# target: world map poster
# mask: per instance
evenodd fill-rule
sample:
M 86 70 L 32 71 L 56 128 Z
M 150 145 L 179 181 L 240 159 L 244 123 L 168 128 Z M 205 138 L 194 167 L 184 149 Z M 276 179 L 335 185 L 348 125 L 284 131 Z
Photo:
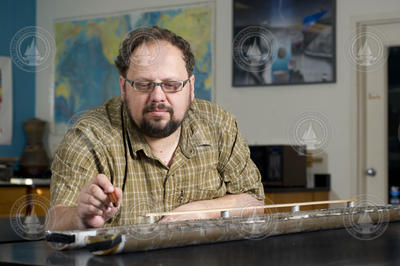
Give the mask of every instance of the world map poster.
M 214 4 L 204 4 L 188 6 L 183 8 L 174 8 L 155 11 L 133 11 L 122 14 L 93 18 L 56 21 L 54 27 L 56 42 L 55 71 L 54 86 L 55 90 L 54 113 L 55 130 L 61 133 L 75 116 L 96 106 L 101 105 L 111 97 L 120 95 L 119 80 L 119 75 L 114 63 L 115 58 L 117 57 L 120 45 L 125 36 L 134 29 L 156 25 L 170 30 L 181 36 L 190 42 L 196 61 L 194 72 L 196 78 L 195 87 L 195 94 L 197 98 L 212 100 L 213 74 L 213 64 Z

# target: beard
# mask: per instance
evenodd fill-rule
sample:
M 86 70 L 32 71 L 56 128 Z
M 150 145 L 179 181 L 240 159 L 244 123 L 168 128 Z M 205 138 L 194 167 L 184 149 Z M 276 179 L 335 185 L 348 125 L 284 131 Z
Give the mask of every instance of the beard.
M 189 109 L 190 103 L 190 98 L 189 103 L 182 120 L 174 119 L 174 110 L 170 107 L 162 103 L 153 103 L 145 107 L 142 112 L 142 120 L 139 126 L 136 122 L 135 122 L 131 114 L 130 106 L 125 102 L 128 110 L 128 114 L 131 121 L 138 129 L 142 133 L 147 136 L 153 138 L 163 138 L 169 136 L 173 133 L 179 128 L 186 117 Z M 148 120 L 145 116 L 146 113 L 154 111 L 155 110 L 161 110 L 165 111 L 169 113 L 171 118 L 166 124 L 165 126 L 158 125 L 157 121 L 161 121 L 161 118 L 153 118 L 156 122 L 152 122 Z

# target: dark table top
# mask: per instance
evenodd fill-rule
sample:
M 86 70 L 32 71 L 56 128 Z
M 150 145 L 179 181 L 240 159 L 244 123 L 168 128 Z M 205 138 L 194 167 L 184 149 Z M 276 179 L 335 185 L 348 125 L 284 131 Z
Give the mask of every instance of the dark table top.
M 56 251 L 49 247 L 45 241 L 19 242 L 0 244 L 0 262 L 43 265 L 167 265 L 205 265 L 209 266 L 234 265 L 329 265 L 400 265 L 400 222 L 390 224 L 384 234 L 373 240 L 359 240 L 353 237 L 344 229 L 339 229 L 268 237 L 261 240 L 245 240 L 210 244 L 132 253 L 101 257 L 93 255 L 84 249 L 64 251 Z
M 24 240 L 21 236 L 17 234 L 12 225 L 11 222 L 10 218 L 0 217 L 0 246 L 2 242 L 3 243 L 20 241 L 24 241 Z M 0 252 L 1 254 L 1 250 Z

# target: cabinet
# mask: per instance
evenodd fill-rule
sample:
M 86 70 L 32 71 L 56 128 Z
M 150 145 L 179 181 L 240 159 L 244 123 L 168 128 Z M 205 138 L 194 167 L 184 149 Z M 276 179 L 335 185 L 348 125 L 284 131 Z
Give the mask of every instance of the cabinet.
M 35 186 L 17 185 L 15 186 L 4 186 L 0 187 L 0 217 L 10 217 L 10 215 L 21 214 L 25 215 L 30 213 L 33 211 L 38 216 L 44 216 L 49 207 L 50 201 L 50 191 L 49 186 Z M 15 213 L 11 213 L 13 209 Z
M 285 192 L 282 190 L 278 192 L 272 192 L 268 191 L 265 195 L 266 199 L 265 200 L 265 205 L 276 204 L 293 203 L 300 202 L 323 201 L 329 200 L 329 191 L 293 191 Z M 325 209 L 328 208 L 328 204 L 320 204 L 322 205 L 301 206 L 299 210 Z M 278 208 L 271 211 L 275 212 L 287 212 L 291 211 L 291 207 L 282 207 L 284 208 Z

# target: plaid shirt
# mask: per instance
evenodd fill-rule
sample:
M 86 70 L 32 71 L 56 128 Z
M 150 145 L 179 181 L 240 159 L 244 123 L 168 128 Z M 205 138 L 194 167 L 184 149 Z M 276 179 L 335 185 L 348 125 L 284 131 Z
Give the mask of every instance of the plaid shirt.
M 197 99 L 192 102 L 186 118 L 182 124 L 181 138 L 170 168 L 162 163 L 152 152 L 143 136 L 129 118 L 126 107 L 122 103 L 120 97 L 114 97 L 103 105 L 87 112 L 70 128 L 56 151 L 52 165 L 51 192 L 51 205 L 76 206 L 81 187 L 98 174 L 102 173 L 109 177 L 114 186 L 123 188 L 123 197 L 120 211 L 105 224 L 111 226 L 138 223 L 146 223 L 145 213 L 170 211 L 179 206 L 193 201 L 206 200 L 221 197 L 227 194 L 248 193 L 258 199 L 265 199 L 259 171 L 250 159 L 248 146 L 240 134 L 234 117 L 226 111 L 212 103 Z

